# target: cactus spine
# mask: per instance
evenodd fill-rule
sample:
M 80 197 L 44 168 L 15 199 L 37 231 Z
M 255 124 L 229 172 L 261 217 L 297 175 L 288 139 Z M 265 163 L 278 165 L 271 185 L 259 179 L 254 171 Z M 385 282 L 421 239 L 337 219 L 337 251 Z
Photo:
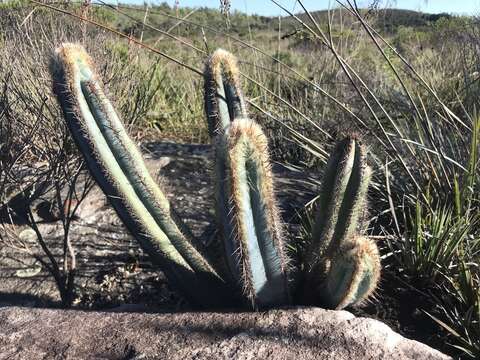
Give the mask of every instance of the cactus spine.
M 243 287 L 243 293 L 254 307 L 286 304 L 289 300 L 287 276 L 287 257 L 285 253 L 281 222 L 273 191 L 273 181 L 268 152 L 268 142 L 259 125 L 248 118 L 245 103 L 240 88 L 239 74 L 235 57 L 224 50 L 217 50 L 207 62 L 205 74 L 205 102 L 210 134 L 214 139 L 216 149 L 216 197 L 217 217 L 223 236 L 223 244 L 230 276 Z
M 276 203 L 267 140 L 259 125 L 249 118 L 240 86 L 239 73 L 235 58 L 225 50 L 217 50 L 207 61 L 205 73 L 205 105 L 210 134 L 215 145 L 215 191 L 217 219 L 224 240 L 214 243 L 221 252 L 214 268 L 204 255 L 205 250 L 176 215 L 164 193 L 149 174 L 140 152 L 128 135 L 116 112 L 104 94 L 90 58 L 82 47 L 74 44 L 65 44 L 57 49 L 52 65 L 55 92 L 61 105 L 69 128 L 92 174 L 127 227 L 151 257 L 194 304 L 211 307 L 237 304 L 233 287 L 242 292 L 241 299 L 252 304 L 254 308 L 288 304 L 290 300 L 287 257 L 278 207 Z M 312 237 L 305 259 L 303 296 L 306 302 L 340 308 L 360 302 L 370 296 L 379 280 L 380 266 L 378 250 L 373 241 L 361 235 L 367 192 L 371 171 L 367 165 L 365 150 L 353 136 L 339 143 L 327 165 Z
M 222 301 L 221 294 L 212 294 L 212 287 L 219 291 L 223 286 L 223 281 L 201 254 L 199 245 L 193 246 L 195 240 L 184 224 L 175 215 L 166 196 L 150 175 L 136 146 L 128 136 L 124 127 L 112 105 L 103 93 L 98 77 L 95 72 L 92 60 L 81 46 L 72 44 L 65 44 L 57 49 L 53 65 L 55 91 L 58 97 L 71 132 L 85 158 L 90 171 L 126 225 L 151 257 L 160 264 L 167 275 L 177 282 L 194 302 L 205 305 L 217 304 Z
M 305 295 L 308 301 L 320 301 L 329 307 L 343 308 L 349 305 L 358 303 L 370 296 L 376 287 L 380 274 L 380 263 L 378 251 L 375 243 L 370 239 L 360 236 L 365 215 L 367 190 L 371 174 L 371 170 L 367 163 L 365 149 L 355 137 L 348 137 L 339 143 L 328 162 L 325 173 L 315 221 L 312 233 L 312 239 L 306 255 L 306 272 Z
M 328 274 L 319 296 L 321 302 L 330 308 L 342 309 L 347 306 L 361 302 L 368 298 L 372 293 L 376 287 L 380 276 L 380 260 L 377 246 L 372 240 L 366 237 L 357 236 L 349 249 L 346 245 L 339 249 L 338 253 L 333 256 Z
M 240 85 L 239 72 L 236 58 L 230 53 L 222 49 L 217 49 L 207 61 L 204 74 L 204 81 L 205 106 L 209 132 L 211 137 L 215 136 L 218 132 L 223 132 L 229 127 L 231 122 L 238 118 L 248 118 L 246 106 Z

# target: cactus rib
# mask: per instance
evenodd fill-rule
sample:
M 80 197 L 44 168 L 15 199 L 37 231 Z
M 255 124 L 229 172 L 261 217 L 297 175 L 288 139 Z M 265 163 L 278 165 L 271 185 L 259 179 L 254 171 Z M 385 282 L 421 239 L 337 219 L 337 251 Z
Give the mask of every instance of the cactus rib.
M 222 281 L 197 248 L 192 245 L 193 238 L 186 228 L 173 213 L 169 201 L 150 175 L 137 147 L 128 136 L 124 127 L 109 100 L 105 97 L 94 69 L 92 60 L 81 46 L 72 44 L 63 44 L 56 52 L 54 63 L 55 88 L 71 131 L 84 156 L 92 174 L 104 191 L 122 219 L 149 254 L 165 268 L 166 272 L 178 280 L 191 299 L 206 303 L 212 303 L 211 296 L 206 295 L 207 289 L 198 289 L 201 285 L 195 283 L 200 279 L 206 279 L 208 284 L 214 284 L 218 287 Z M 195 286 L 189 290 L 190 285 L 182 283 L 185 278 L 190 279 Z
M 226 267 L 230 277 L 242 286 L 244 296 L 256 307 L 284 304 L 289 301 L 287 274 L 287 259 L 278 208 L 274 197 L 272 176 L 268 152 L 268 142 L 259 125 L 248 118 L 245 102 L 240 87 L 239 72 L 235 57 L 224 50 L 220 49 L 213 53 L 207 62 L 205 73 L 205 102 L 210 134 L 214 139 L 216 150 L 216 196 L 217 218 L 224 237 L 223 247 L 226 254 Z
M 214 136 L 218 132 L 225 131 L 232 121 L 237 118 L 246 118 L 248 117 L 245 103 L 240 85 L 239 72 L 236 59 L 232 54 L 222 49 L 218 49 L 214 53 L 207 61 L 204 74 L 205 76 L 205 105 L 210 136 Z
M 380 259 L 377 246 L 371 239 L 364 237 L 357 237 L 354 242 L 353 248 L 347 249 L 343 248 L 333 257 L 329 271 L 326 278 L 324 286 L 320 291 L 320 297 L 325 304 L 332 308 L 341 309 L 352 304 L 357 304 L 368 298 L 373 292 L 380 277 Z
M 345 192 L 348 186 L 354 164 L 355 144 L 353 140 L 346 139 L 339 143 L 333 154 L 329 160 L 322 183 L 322 190 L 320 196 L 315 222 L 312 232 L 312 238 L 311 251 L 308 253 L 309 259 L 308 263 L 312 265 L 314 257 L 319 253 L 324 253 L 327 248 L 329 248 L 331 241 L 334 236 L 335 230 L 338 223 L 338 218 Z
M 378 250 L 373 241 L 358 235 L 366 206 L 366 198 L 368 186 L 371 175 L 371 169 L 366 163 L 366 154 L 364 148 L 355 137 L 348 137 L 339 143 L 328 162 L 325 173 L 311 241 L 306 259 L 306 278 L 305 291 L 307 299 L 318 298 L 330 307 L 339 308 L 358 303 L 367 298 L 374 290 L 378 281 L 380 272 L 380 264 Z
M 256 306 L 268 306 L 288 303 L 286 271 L 287 264 L 277 206 L 273 194 L 273 184 L 267 148 L 267 140 L 259 126 L 250 119 L 236 119 L 231 124 L 224 136 L 218 140 L 216 155 L 218 184 L 217 185 L 217 206 L 219 219 L 223 227 L 224 242 L 229 266 L 234 278 L 242 283 L 245 296 Z

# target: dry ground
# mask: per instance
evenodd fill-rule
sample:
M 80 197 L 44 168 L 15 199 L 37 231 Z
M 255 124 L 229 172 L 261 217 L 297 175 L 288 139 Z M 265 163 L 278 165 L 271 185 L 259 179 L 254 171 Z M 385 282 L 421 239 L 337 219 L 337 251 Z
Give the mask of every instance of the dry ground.
M 189 305 L 168 284 L 162 273 L 153 267 L 135 240 L 125 229 L 98 187 L 94 187 L 79 209 L 78 218 L 71 230 L 72 242 L 77 252 L 78 270 L 76 283 L 78 287 L 77 305 L 86 308 L 105 308 L 128 304 L 139 304 L 153 307 L 157 310 L 177 310 Z M 211 177 L 212 151 L 209 145 L 178 144 L 170 142 L 144 144 L 143 148 L 147 164 L 153 173 L 164 178 L 172 204 L 196 235 L 207 239 L 215 233 L 214 218 L 213 188 Z M 35 306 L 53 306 L 60 300 L 53 280 L 43 268 L 36 274 L 39 269 L 39 264 L 27 254 L 3 245 L 0 249 L 0 305 L 17 304 Z M 313 191 L 297 181 L 293 181 L 297 174 L 280 165 L 274 165 L 277 181 L 277 191 L 285 219 L 289 221 L 295 217 L 295 211 L 311 198 Z M 58 222 L 40 222 L 39 227 L 46 240 L 57 254 L 61 252 L 62 223 Z M 17 226 L 17 232 L 35 247 L 35 233 L 26 226 Z

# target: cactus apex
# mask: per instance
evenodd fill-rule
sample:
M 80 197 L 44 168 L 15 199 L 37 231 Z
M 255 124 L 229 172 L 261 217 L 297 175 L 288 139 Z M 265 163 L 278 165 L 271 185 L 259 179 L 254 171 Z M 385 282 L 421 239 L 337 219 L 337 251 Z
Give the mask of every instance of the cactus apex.
M 73 57 L 74 54 L 75 56 L 76 57 L 80 57 L 90 62 L 90 57 L 87 53 L 82 45 L 74 43 L 70 43 L 66 42 L 64 43 L 63 43 L 55 49 L 54 54 L 59 57 L 69 58 Z
M 212 53 L 208 60 L 207 65 L 214 76 L 216 78 L 222 75 L 222 66 L 227 75 L 231 78 L 229 79 L 239 85 L 239 70 L 236 57 L 229 52 L 223 49 L 219 48 Z
M 204 73 L 205 105 L 205 109 L 207 117 L 209 132 L 212 137 L 218 133 L 224 132 L 235 118 L 248 118 L 246 103 L 241 89 L 240 74 L 235 56 L 223 49 L 218 49 L 207 60 Z
M 329 270 L 323 286 L 319 289 L 320 293 L 320 298 L 331 307 L 338 309 L 346 308 L 346 306 L 359 304 L 368 298 L 374 291 L 379 281 L 381 265 L 378 249 L 374 241 L 366 237 L 357 237 L 354 242 L 354 245 L 348 249 L 342 248 L 331 261 Z
M 63 72 L 66 78 L 72 79 L 77 74 L 81 77 L 79 80 L 90 80 L 95 77 L 95 72 L 91 70 L 95 68 L 93 61 L 82 45 L 74 43 L 63 43 L 55 49 L 52 64 L 52 71 L 56 74 Z M 82 65 L 82 71 L 77 73 L 76 66 Z

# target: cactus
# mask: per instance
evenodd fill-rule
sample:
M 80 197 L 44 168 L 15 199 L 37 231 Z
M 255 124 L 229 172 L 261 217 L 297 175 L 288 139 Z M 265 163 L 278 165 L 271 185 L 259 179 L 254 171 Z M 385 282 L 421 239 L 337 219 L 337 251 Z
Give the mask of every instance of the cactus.
M 215 142 L 216 162 L 216 200 L 217 220 L 220 226 L 227 263 L 227 267 L 233 280 L 241 284 L 244 293 L 254 306 L 260 306 L 286 304 L 289 300 L 287 273 L 287 260 L 278 208 L 273 193 L 273 182 L 268 152 L 268 142 L 260 126 L 248 118 L 245 102 L 239 86 L 239 73 L 235 58 L 229 52 L 219 49 L 213 53 L 207 63 L 205 73 L 205 104 L 210 133 Z
M 358 303 L 370 296 L 376 287 L 380 274 L 380 264 L 378 250 L 375 243 L 371 240 L 358 234 L 363 230 L 366 207 L 366 196 L 372 169 L 366 164 L 366 155 L 365 150 L 355 137 L 349 137 L 340 142 L 328 162 L 322 184 L 322 190 L 319 201 L 310 244 L 307 248 L 306 263 L 305 297 L 308 302 L 320 302 L 334 308 L 343 308 L 349 305 Z
M 114 108 L 105 96 L 91 59 L 80 45 L 64 44 L 56 50 L 52 66 L 54 89 L 73 137 L 84 157 L 91 173 L 124 223 L 152 259 L 195 305 L 206 307 L 230 306 L 247 302 L 254 308 L 288 305 L 291 300 L 289 293 L 289 263 L 285 247 L 284 234 L 273 190 L 274 186 L 268 151 L 268 142 L 260 126 L 248 117 L 246 102 L 241 92 L 238 68 L 235 57 L 223 50 L 217 50 L 207 61 L 205 72 L 205 106 L 209 131 L 215 147 L 215 188 L 216 214 L 221 236 L 207 249 L 195 238 L 176 214 L 164 192 L 149 174 L 138 149 L 128 135 Z M 312 237 L 305 261 L 305 284 L 302 302 L 321 303 L 329 307 L 340 308 L 360 302 L 371 294 L 379 278 L 379 259 L 377 247 L 371 240 L 361 235 L 362 214 L 371 170 L 366 164 L 365 151 L 356 138 L 350 137 L 341 142 L 334 152 L 326 170 L 323 188 Z
M 209 132 L 212 138 L 219 132 L 224 132 L 229 126 L 232 121 L 238 118 L 248 118 L 245 101 L 240 86 L 239 72 L 237 63 L 235 57 L 225 50 L 217 49 L 207 61 L 204 74 L 204 82 L 205 106 Z
M 222 303 L 221 292 L 215 296 L 211 295 L 214 288 L 219 291 L 225 286 L 223 281 L 202 254 L 201 244 L 192 237 L 191 233 L 175 214 L 167 197 L 150 175 L 138 149 L 129 137 L 116 112 L 104 94 L 91 59 L 82 47 L 74 44 L 63 44 L 56 52 L 52 66 L 54 77 L 54 90 L 58 98 L 68 125 L 75 140 L 86 161 L 91 173 L 104 192 L 122 220 L 153 260 L 158 263 L 170 278 L 181 287 L 191 300 L 196 303 L 209 305 Z

